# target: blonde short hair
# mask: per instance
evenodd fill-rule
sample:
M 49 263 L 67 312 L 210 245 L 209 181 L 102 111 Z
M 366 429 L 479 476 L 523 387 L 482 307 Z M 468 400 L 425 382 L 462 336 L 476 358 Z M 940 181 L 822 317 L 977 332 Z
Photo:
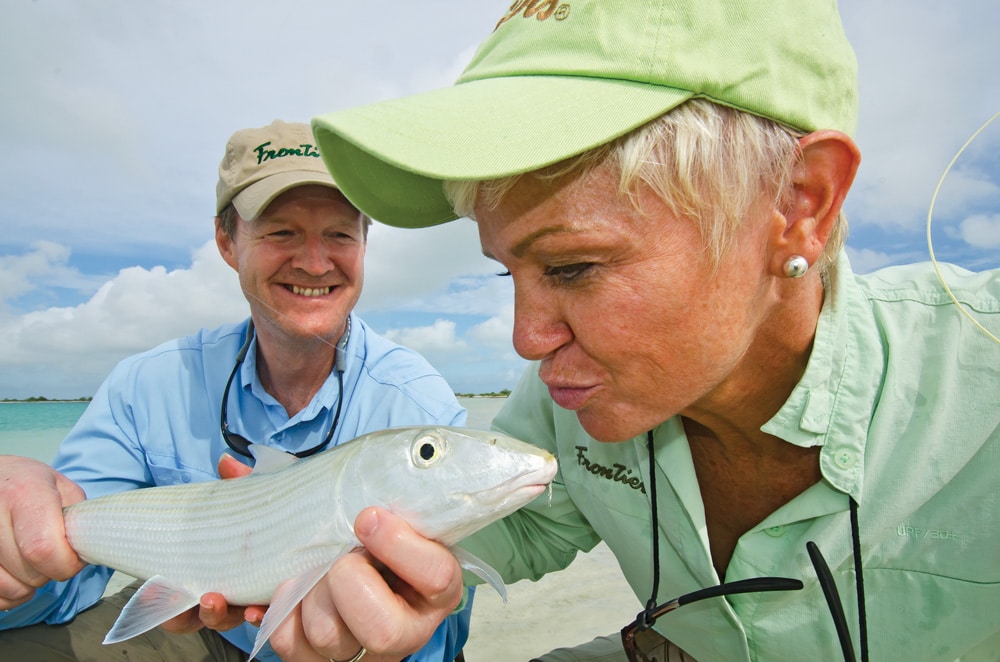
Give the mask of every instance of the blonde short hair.
M 770 196 L 778 211 L 787 211 L 792 189 L 792 173 L 801 158 L 798 140 L 802 135 L 776 122 L 696 98 L 622 137 L 563 162 L 525 175 L 552 178 L 573 174 L 582 175 L 598 166 L 611 165 L 620 173 L 619 193 L 635 202 L 637 185 L 642 184 L 653 190 L 678 217 L 689 219 L 698 226 L 713 264 L 718 264 L 733 247 L 736 230 L 762 195 Z M 474 218 L 473 210 L 480 198 L 487 206 L 496 207 L 523 174 L 505 178 L 483 181 L 446 181 L 444 190 L 458 215 Z M 816 265 L 824 274 L 834 262 L 846 238 L 846 220 L 842 212 Z

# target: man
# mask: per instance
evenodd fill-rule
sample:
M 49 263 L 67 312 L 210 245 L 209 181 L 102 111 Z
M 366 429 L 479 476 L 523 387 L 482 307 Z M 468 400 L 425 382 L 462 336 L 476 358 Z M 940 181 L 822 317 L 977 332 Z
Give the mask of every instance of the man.
M 244 622 L 244 615 L 259 623 L 260 607 L 228 610 L 220 595 L 205 595 L 200 607 L 143 636 L 106 648 L 100 643 L 134 588 L 102 600 L 111 570 L 82 564 L 65 542 L 60 508 L 84 499 L 128 489 L 218 479 L 217 464 L 227 455 L 247 456 L 248 443 L 266 444 L 303 457 L 375 430 L 406 424 L 463 425 L 466 417 L 448 384 L 422 357 L 377 335 L 352 311 L 362 291 L 364 258 L 369 220 L 343 197 L 319 157 L 308 125 L 276 121 L 265 127 L 237 131 L 229 140 L 218 172 L 216 239 L 222 258 L 236 271 L 252 312 L 249 320 L 181 338 L 125 360 L 114 369 L 58 452 L 53 469 L 24 458 L 4 457 L 0 469 L 0 610 L 0 657 L 7 659 L 118 659 L 148 654 L 157 659 L 244 659 L 252 647 L 256 629 Z M 466 638 L 471 603 L 444 622 L 413 660 L 453 660 Z M 269 647 L 259 658 L 278 659 Z
M 1000 412 L 999 406 L 1000 270 L 975 273 L 940 264 L 952 294 L 989 333 L 965 320 L 930 264 L 906 265 L 863 276 L 853 274 L 843 247 L 842 207 L 861 159 L 855 142 L 857 67 L 833 0 L 572 0 L 522 0 L 498 9 L 498 22 L 454 87 L 321 116 L 313 123 L 325 160 L 350 200 L 380 221 L 410 228 L 475 217 L 484 253 L 501 263 L 515 291 L 514 347 L 533 362 L 493 424 L 497 429 L 550 449 L 561 465 L 551 494 L 463 541 L 463 546 L 497 568 L 507 581 L 556 571 L 604 539 L 646 610 L 620 632 L 612 658 L 717 660 L 854 659 L 1000 660 Z M 354 614 L 361 606 L 332 596 L 325 625 L 286 635 L 338 659 L 355 649 L 403 652 L 419 638 L 416 626 L 390 641 Z M 413 562 L 450 564 L 443 550 L 399 532 Z M 394 633 L 418 621 L 384 599 Z M 448 605 L 448 592 L 411 606 L 425 616 Z M 551 619 L 572 618 L 572 610 L 553 609 Z

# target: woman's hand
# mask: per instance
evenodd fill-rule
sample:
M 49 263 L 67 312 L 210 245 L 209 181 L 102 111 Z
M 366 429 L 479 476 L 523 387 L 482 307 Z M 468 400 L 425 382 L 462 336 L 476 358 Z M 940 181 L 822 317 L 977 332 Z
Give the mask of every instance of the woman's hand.
M 364 646 L 368 651 L 364 661 L 397 660 L 420 649 L 430 638 L 438 626 L 458 606 L 463 593 L 462 574 L 458 562 L 447 548 L 414 532 L 404 520 L 382 509 L 370 508 L 360 513 L 355 522 L 355 533 L 366 549 L 342 557 L 276 631 L 269 642 L 284 660 L 308 661 L 349 660 Z

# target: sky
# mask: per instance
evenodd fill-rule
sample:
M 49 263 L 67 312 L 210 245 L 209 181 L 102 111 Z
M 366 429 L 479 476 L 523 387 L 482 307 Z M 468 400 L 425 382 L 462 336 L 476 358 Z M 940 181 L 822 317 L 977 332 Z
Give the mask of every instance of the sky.
M 221 261 L 213 240 L 214 190 L 225 141 L 234 130 L 280 120 L 305 121 L 318 114 L 450 85 L 507 8 L 510 0 L 281 0 L 159 0 L 9 0 L 0 11 L 0 124 L 4 136 L 0 167 L 0 398 L 73 398 L 90 396 L 117 361 L 171 338 L 244 318 L 249 312 L 233 271 Z M 994 0 L 842 0 L 840 13 L 859 60 L 860 116 L 856 137 L 864 160 L 845 208 L 850 222 L 849 255 L 856 272 L 928 259 L 927 214 L 938 179 L 963 143 L 1000 108 L 999 4 Z M 356 311 L 378 332 L 425 355 L 459 393 L 484 393 L 513 387 L 525 364 L 512 350 L 513 292 L 509 279 L 496 277 L 501 268 L 481 255 L 474 222 L 464 219 L 432 229 L 400 230 L 377 224 L 370 231 L 364 292 Z M 933 244 L 936 257 L 976 271 L 1000 265 L 1000 127 L 997 120 L 970 145 L 945 180 L 934 205 Z

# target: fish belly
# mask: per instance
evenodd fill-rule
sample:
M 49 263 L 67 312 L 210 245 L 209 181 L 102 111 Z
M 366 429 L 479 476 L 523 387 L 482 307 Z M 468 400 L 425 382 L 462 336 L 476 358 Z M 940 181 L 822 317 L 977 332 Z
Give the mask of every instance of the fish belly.
M 86 562 L 107 566 L 143 580 L 158 574 L 198 595 L 211 591 L 223 594 L 231 604 L 266 604 L 280 582 L 322 565 L 354 545 L 352 532 L 338 531 L 320 518 L 318 498 L 323 490 L 307 489 L 308 479 L 289 481 L 287 473 L 284 480 L 276 481 L 267 476 L 129 491 L 83 502 L 66 510 L 66 535 L 71 545 Z

